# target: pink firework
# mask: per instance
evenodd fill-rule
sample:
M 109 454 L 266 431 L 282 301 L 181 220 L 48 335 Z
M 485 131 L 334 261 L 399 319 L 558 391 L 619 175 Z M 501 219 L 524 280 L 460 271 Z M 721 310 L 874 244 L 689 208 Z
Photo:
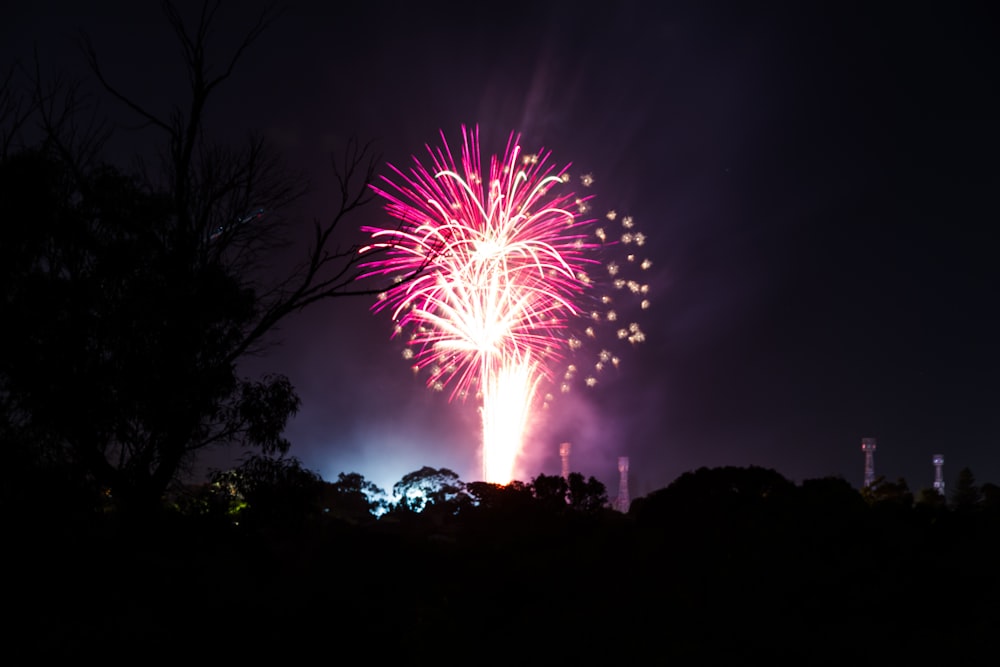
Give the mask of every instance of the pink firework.
M 477 132 L 464 129 L 461 162 L 457 165 L 442 132 L 442 147 L 428 147 L 430 166 L 415 158 L 408 175 L 392 166 L 396 179 L 384 178 L 387 188 L 374 187 L 398 225 L 392 228 L 365 228 L 373 240 L 362 252 L 381 249 L 378 259 L 368 263 L 366 276 L 393 277 L 397 282 L 380 296 L 373 309 L 390 311 L 398 335 L 409 334 L 406 351 L 416 371 L 427 371 L 427 385 L 439 390 L 450 389 L 450 399 L 474 396 L 481 401 L 483 431 L 483 480 L 498 483 L 510 483 L 541 382 L 557 381 L 555 367 L 573 346 L 568 324 L 582 313 L 576 304 L 592 285 L 586 270 L 598 261 L 587 256 L 599 243 L 587 241 L 587 229 L 593 221 L 580 218 L 586 201 L 564 191 L 567 167 L 557 168 L 549 162 L 550 153 L 524 154 L 517 134 L 511 134 L 503 156 L 490 158 L 488 177 L 484 177 Z

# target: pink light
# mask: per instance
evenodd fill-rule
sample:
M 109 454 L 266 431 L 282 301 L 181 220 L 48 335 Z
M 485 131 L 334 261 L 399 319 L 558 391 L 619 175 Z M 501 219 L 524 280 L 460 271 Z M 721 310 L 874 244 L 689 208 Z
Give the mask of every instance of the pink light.
M 477 131 L 464 128 L 460 163 L 456 163 L 442 131 L 440 147 L 427 146 L 429 165 L 415 157 L 408 174 L 390 165 L 395 176 L 372 188 L 386 201 L 385 209 L 397 223 L 391 227 L 365 227 L 372 240 L 361 252 L 382 251 L 365 265 L 365 277 L 389 277 L 399 281 L 381 295 L 372 310 L 390 312 L 399 336 L 408 335 L 407 348 L 415 369 L 426 373 L 428 387 L 449 392 L 449 400 L 474 396 L 481 402 L 484 481 L 504 484 L 512 481 L 541 381 L 556 381 L 556 368 L 571 348 L 568 323 L 582 313 L 576 304 L 592 284 L 586 271 L 598 262 L 587 254 L 603 244 L 586 240 L 592 219 L 581 219 L 588 198 L 577 199 L 566 187 L 568 165 L 558 169 L 549 161 L 550 153 L 524 154 L 519 135 L 511 133 L 503 156 L 490 157 L 488 176 L 484 178 Z

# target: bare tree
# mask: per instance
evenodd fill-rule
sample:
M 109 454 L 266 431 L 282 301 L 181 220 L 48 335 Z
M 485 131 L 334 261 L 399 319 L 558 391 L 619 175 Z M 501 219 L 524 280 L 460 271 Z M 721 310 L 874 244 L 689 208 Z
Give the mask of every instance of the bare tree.
M 102 68 L 97 51 L 87 38 L 82 40 L 88 63 L 104 90 L 135 113 L 144 122 L 160 131 L 166 145 L 159 155 L 182 233 L 204 241 L 206 254 L 224 255 L 234 270 L 248 279 L 256 274 L 261 254 L 283 244 L 284 224 L 277 212 L 305 193 L 300 177 L 289 172 L 260 136 L 252 133 L 238 150 L 212 141 L 205 131 L 205 112 L 218 88 L 230 78 L 247 50 L 251 48 L 279 15 L 273 7 L 264 8 L 219 72 L 215 72 L 208 58 L 209 35 L 221 3 L 205 1 L 195 24 L 190 28 L 172 2 L 163 2 L 164 13 L 182 49 L 189 88 L 187 110 L 176 107 L 166 116 L 154 112 L 110 82 Z M 245 338 L 232 352 L 234 360 L 254 348 L 283 318 L 316 302 L 330 297 L 376 294 L 376 289 L 359 287 L 355 281 L 360 274 L 357 246 L 336 246 L 335 234 L 350 215 L 375 197 L 370 188 L 379 161 L 370 144 L 351 138 L 341 154 L 331 160 L 334 183 L 333 212 L 324 220 L 314 220 L 311 243 L 304 258 L 283 278 L 265 286 L 258 299 L 258 319 L 247 329 Z
M 20 147 L 17 143 L 26 124 L 35 110 L 34 98 L 24 88 L 17 85 L 17 80 L 21 71 L 21 64 L 14 62 L 0 80 L 0 159 L 5 158 L 12 150 Z
M 45 87 L 37 70 L 32 104 L 46 138 L 40 155 L 0 161 L 14 179 L 0 193 L 15 209 L 26 233 L 12 232 L 6 247 L 12 256 L 46 255 L 10 277 L 20 281 L 0 305 L 3 320 L 20 322 L 4 334 L 10 347 L 23 353 L 2 360 L 0 385 L 9 389 L 12 409 L 24 411 L 66 445 L 66 452 L 122 502 L 142 511 L 151 508 L 177 474 L 207 447 L 232 443 L 261 449 L 266 453 L 286 453 L 290 445 L 280 434 L 300 403 L 288 379 L 277 375 L 251 381 L 237 377 L 238 361 L 257 351 L 284 318 L 324 299 L 376 292 L 356 285 L 360 270 L 357 247 L 337 245 L 336 233 L 350 215 L 370 202 L 377 159 L 370 146 L 353 139 L 333 162 L 336 200 L 329 218 L 314 222 L 310 244 L 303 259 L 278 278 L 261 270 L 267 255 L 286 242 L 286 225 L 280 211 L 301 196 L 305 187 L 258 134 L 249 134 L 238 147 L 214 140 L 206 126 L 206 113 L 220 89 L 278 14 L 266 7 L 217 72 L 208 58 L 209 38 L 221 3 L 207 0 L 191 26 L 170 1 L 163 4 L 164 14 L 182 50 L 188 85 L 187 105 L 161 114 L 118 87 L 108 76 L 91 41 L 81 39 L 85 57 L 102 90 L 160 136 L 157 168 L 129 176 L 100 164 L 101 149 L 111 132 L 106 124 L 86 115 L 80 88 L 58 81 Z M 0 111 L 23 125 L 27 109 L 7 101 Z M 41 299 L 49 305 L 44 317 L 29 319 L 26 314 Z

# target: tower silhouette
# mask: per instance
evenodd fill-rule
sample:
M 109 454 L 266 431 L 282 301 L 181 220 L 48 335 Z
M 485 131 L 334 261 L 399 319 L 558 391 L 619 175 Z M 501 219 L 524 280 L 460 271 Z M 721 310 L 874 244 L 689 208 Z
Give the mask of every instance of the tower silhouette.
M 562 442 L 559 449 L 562 466 L 562 478 L 568 482 L 568 478 L 570 473 L 569 462 L 569 457 L 571 448 L 571 444 L 568 442 Z
M 862 443 L 862 449 L 865 454 L 865 461 L 864 482 L 863 486 L 866 488 L 871 486 L 875 482 L 874 459 L 874 453 L 876 449 L 876 438 L 863 438 Z
M 934 490 L 941 494 L 943 497 L 945 494 L 945 484 L 943 476 L 943 471 L 944 457 L 940 454 L 935 454 L 933 457 L 933 463 L 935 467 L 935 479 L 933 485 Z
M 618 468 L 620 475 L 620 479 L 618 493 L 615 503 L 616 509 L 621 512 L 626 512 L 629 510 L 630 500 L 628 485 L 629 457 L 618 457 Z

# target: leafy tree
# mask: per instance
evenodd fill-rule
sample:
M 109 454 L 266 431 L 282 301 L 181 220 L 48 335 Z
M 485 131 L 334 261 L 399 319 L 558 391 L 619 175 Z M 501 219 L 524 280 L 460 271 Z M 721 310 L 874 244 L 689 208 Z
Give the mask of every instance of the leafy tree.
M 905 479 L 900 478 L 895 482 L 890 482 L 883 476 L 878 476 L 871 485 L 862 489 L 862 495 L 870 505 L 874 506 L 889 507 L 889 506 L 902 509 L 911 509 L 914 503 L 913 495 Z
M 393 494 L 397 499 L 397 507 L 407 512 L 422 512 L 432 507 L 436 509 L 436 514 L 445 513 L 455 513 L 469 502 L 469 497 L 465 492 L 465 485 L 456 473 L 446 468 L 437 469 L 425 466 L 418 470 L 407 474 L 393 486 Z
M 864 499 L 859 491 L 842 477 L 824 477 L 803 480 L 799 488 L 799 495 L 802 503 L 807 507 L 809 512 L 823 512 L 827 514 L 855 514 L 865 509 Z
M 488 508 L 496 506 L 500 504 L 506 487 L 500 484 L 482 481 L 474 481 L 466 484 L 466 491 L 470 497 L 474 507 L 483 508 Z
M 0 358 L 9 407 L 24 415 L 31 427 L 58 443 L 65 459 L 83 467 L 125 507 L 152 508 L 192 453 L 215 444 L 234 442 L 272 452 L 286 452 L 288 444 L 281 435 L 288 417 L 297 410 L 299 401 L 286 377 L 266 376 L 259 380 L 239 379 L 231 353 L 253 316 L 253 294 L 218 262 L 197 257 L 198 250 L 179 241 L 165 198 L 145 193 L 134 180 L 106 166 L 87 173 L 74 173 L 54 156 L 28 151 L 0 163 L 0 204 L 13 215 L 3 230 L 4 291 L 0 314 L 8 325 L 0 334 L 5 349 L 18 351 Z
M 569 486 L 566 479 L 559 475 L 548 475 L 540 474 L 531 481 L 531 488 L 538 507 L 551 511 L 565 511 L 567 506 L 569 490 Z
M 795 485 L 776 471 L 755 466 L 743 467 L 726 466 L 717 468 L 700 468 L 696 471 L 684 473 L 667 487 L 652 493 L 634 507 L 633 512 L 640 523 L 675 530 L 684 530 L 701 537 L 725 537 L 733 541 L 740 533 L 754 532 L 765 523 L 771 527 L 782 523 L 796 506 L 797 492 Z
M 951 503 L 955 510 L 967 511 L 978 506 L 982 498 L 981 492 L 979 488 L 976 484 L 976 479 L 971 469 L 967 467 L 963 467 L 958 473 L 957 478 L 952 493 Z
M 725 466 L 716 468 L 700 468 L 693 472 L 684 473 L 666 488 L 654 494 L 676 496 L 677 500 L 688 506 L 696 505 L 726 507 L 745 503 L 784 498 L 795 494 L 795 485 L 775 471 L 756 466 L 742 467 Z
M 237 370 L 244 359 L 261 351 L 283 319 L 323 299 L 368 292 L 354 288 L 358 257 L 355 247 L 337 248 L 333 239 L 342 220 L 370 201 L 375 161 L 368 148 L 353 141 L 334 164 L 333 213 L 327 220 L 313 223 L 312 242 L 301 261 L 285 273 L 262 268 L 287 236 L 282 212 L 304 189 L 259 136 L 250 135 L 241 146 L 214 142 L 206 128 L 206 112 L 246 51 L 259 40 L 275 16 L 266 9 L 219 71 L 207 59 L 218 4 L 207 2 L 191 27 L 169 1 L 163 9 L 183 53 L 189 88 L 188 104 L 165 112 L 153 109 L 119 89 L 106 75 L 94 46 L 85 40 L 85 56 L 103 90 L 159 134 L 161 163 L 129 174 L 102 164 L 99 152 L 110 130 L 101 124 L 89 128 L 76 86 L 45 86 L 37 75 L 30 105 L 6 92 L 1 95 L 0 203 L 6 215 L 0 234 L 0 316 L 5 354 L 0 361 L 0 403 L 7 421 L 15 419 L 39 431 L 63 459 L 111 493 L 118 506 L 144 514 L 156 506 L 167 488 L 205 448 L 230 444 L 253 448 L 267 455 L 285 454 L 290 444 L 280 434 L 300 403 L 287 377 L 242 378 Z M 28 113 L 34 113 L 45 136 L 34 150 L 8 151 Z
M 466 492 L 477 511 L 516 511 L 530 506 L 534 503 L 533 486 L 517 480 L 504 485 L 482 481 L 469 482 L 466 486 Z
M 607 506 L 608 500 L 605 486 L 593 476 L 586 480 L 581 473 L 571 473 L 568 480 L 558 475 L 539 474 L 527 484 L 516 480 L 506 485 L 478 482 L 467 484 L 465 491 L 480 514 L 486 511 L 508 513 L 521 513 L 526 511 L 562 514 L 568 510 L 588 513 L 597 511 Z
M 0 75 L 0 160 L 19 147 L 18 141 L 25 126 L 31 118 L 36 109 L 36 100 L 25 87 L 17 84 L 23 69 L 16 63 L 9 67 L 6 73 Z
M 925 523 L 934 523 L 945 517 L 948 513 L 947 499 L 941 492 L 933 488 L 925 488 L 920 491 L 913 506 L 915 511 L 915 516 L 919 518 Z
M 570 507 L 574 510 L 589 513 L 597 512 L 608 505 L 608 497 L 605 485 L 592 476 L 586 481 L 581 473 L 574 472 L 569 474 L 568 483 L 568 498 Z
M 345 473 L 341 472 L 336 482 L 325 484 L 324 505 L 333 516 L 356 522 L 366 522 L 383 513 L 386 509 L 385 492 L 376 485 L 357 473 Z
M 932 488 L 923 488 L 916 500 L 916 504 L 924 508 L 937 510 L 946 508 L 946 499 L 943 494 L 936 489 Z
M 981 484 L 980 490 L 981 500 L 981 505 L 984 509 L 992 512 L 996 512 L 1000 511 L 1000 486 L 989 482 Z
M 864 526 L 864 519 L 869 513 L 870 507 L 858 489 L 840 475 L 802 480 L 798 488 L 794 523 L 789 522 L 789 529 L 797 529 L 800 534 L 809 536 L 809 541 L 817 552 L 821 552 L 824 559 L 847 557 L 843 551 L 849 549 Z
M 168 507 L 175 513 L 186 518 L 192 518 L 214 522 L 217 527 L 224 524 L 231 524 L 238 520 L 249 505 L 230 481 L 207 481 L 199 484 L 179 484 L 174 486 L 168 494 Z M 224 480 L 220 472 L 214 472 L 213 477 Z
M 213 473 L 211 482 L 229 491 L 235 496 L 245 501 L 246 505 L 243 515 L 255 524 L 296 523 L 309 516 L 319 514 L 323 487 L 322 478 L 315 472 L 304 468 L 296 457 L 273 457 L 252 455 L 235 469 Z

